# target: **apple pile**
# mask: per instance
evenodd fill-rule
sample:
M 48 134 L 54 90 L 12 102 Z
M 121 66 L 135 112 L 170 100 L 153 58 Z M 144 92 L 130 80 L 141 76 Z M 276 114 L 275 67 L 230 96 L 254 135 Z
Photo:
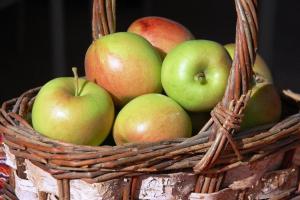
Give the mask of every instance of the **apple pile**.
M 32 122 L 34 129 L 47 137 L 65 142 L 84 145 L 100 145 L 111 132 L 116 144 L 152 142 L 188 137 L 200 129 L 209 118 L 209 113 L 222 98 L 226 88 L 235 48 L 235 44 L 222 45 L 213 41 L 195 39 L 192 33 L 181 24 L 172 20 L 160 17 L 144 17 L 133 22 L 129 27 L 127 32 L 119 32 L 104 36 L 92 42 L 86 53 L 85 60 L 85 71 L 86 79 L 78 78 L 77 71 L 73 69 L 74 77 L 63 77 L 54 79 L 45 84 L 38 93 L 32 109 Z M 280 98 L 275 89 L 270 71 L 262 58 L 258 55 L 254 67 L 255 76 L 253 80 L 251 97 L 246 109 L 241 129 L 246 129 L 256 126 L 277 121 L 281 114 L 281 105 Z

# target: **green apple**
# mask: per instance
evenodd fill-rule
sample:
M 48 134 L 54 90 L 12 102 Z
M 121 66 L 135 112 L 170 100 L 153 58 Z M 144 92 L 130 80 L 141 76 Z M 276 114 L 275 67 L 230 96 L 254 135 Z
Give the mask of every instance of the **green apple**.
M 115 122 L 113 130 L 113 136 L 117 146 L 126 143 L 133 143 L 154 142 L 173 139 L 177 138 L 190 137 L 192 128 L 190 118 L 183 108 L 170 98 L 160 94 L 145 94 L 134 99 L 124 106 L 117 116 Z
M 253 68 L 254 73 L 260 77 L 258 78 L 263 78 L 264 80 L 262 81 L 273 83 L 273 80 L 271 72 L 269 68 L 263 58 L 258 54 L 257 53 L 256 58 Z M 229 43 L 231 44 L 227 44 L 224 46 L 228 52 L 232 59 L 233 59 L 234 55 L 235 48 L 235 44 L 233 43 Z
M 102 37 L 92 43 L 86 53 L 85 60 L 85 70 L 87 79 L 91 81 L 95 82 L 107 90 L 112 96 L 114 101 L 117 105 L 122 106 L 132 99 L 138 96 L 149 93 L 159 93 L 162 91 L 161 78 L 161 69 L 162 61 L 159 53 L 147 40 L 137 34 L 125 32 L 119 32 Z
M 231 60 L 225 48 L 221 45 L 215 42 L 206 40 L 192 40 L 183 43 L 174 48 L 166 57 L 163 62 L 162 69 L 162 85 L 167 95 L 179 103 L 184 108 L 189 111 L 209 111 L 221 100 L 225 92 L 226 87 L 231 65 Z
M 147 17 L 143 17 L 136 20 L 129 26 L 128 31 L 141 35 L 145 38 L 164 55 L 168 53 L 175 47 L 179 44 L 185 41 L 190 40 L 195 38 L 190 31 L 185 27 L 181 24 L 175 21 L 163 17 L 151 16 Z
M 261 125 L 275 122 L 279 120 L 281 115 L 281 100 L 274 86 L 271 83 L 266 82 L 262 83 L 257 83 L 252 87 L 252 91 L 251 96 L 245 109 L 244 114 L 243 120 L 241 126 L 241 130 L 247 129 Z
M 50 138 L 65 142 L 83 145 L 99 145 L 108 135 L 113 123 L 114 115 L 114 107 L 113 102 L 109 94 L 103 89 L 97 85 L 91 82 L 81 78 L 77 79 L 76 84 L 74 84 L 74 78 L 68 77 L 61 77 L 52 80 L 45 84 L 38 93 L 33 106 L 32 113 L 32 120 L 33 128 L 40 133 Z

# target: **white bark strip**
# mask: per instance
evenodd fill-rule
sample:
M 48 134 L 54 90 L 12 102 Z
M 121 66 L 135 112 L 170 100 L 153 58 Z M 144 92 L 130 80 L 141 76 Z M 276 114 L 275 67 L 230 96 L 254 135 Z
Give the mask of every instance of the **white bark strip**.
M 282 198 L 294 191 L 293 188 L 296 188 L 297 186 L 298 169 L 292 168 L 289 169 L 274 171 L 265 174 L 259 179 L 256 182 L 245 194 L 248 200 L 258 200 L 273 199 L 277 199 L 276 197 L 282 196 Z M 215 193 L 208 194 L 192 193 L 189 198 L 189 200 L 234 200 L 238 199 L 238 191 L 239 191 L 237 183 L 233 183 L 235 184 L 235 190 L 231 188 L 227 188 Z M 240 180 L 240 188 L 244 188 L 243 180 Z M 250 182 L 246 179 L 244 179 L 245 182 Z
M 193 193 L 197 177 L 191 173 L 181 173 L 149 175 L 140 176 L 137 181 L 137 189 L 134 199 L 147 200 L 213 200 L 224 199 L 228 200 L 235 199 L 239 191 L 248 188 L 252 193 L 248 194 L 249 199 L 264 198 L 268 196 L 276 195 L 283 191 L 287 191 L 295 186 L 298 183 L 296 179 L 298 171 L 294 169 L 275 171 L 279 166 L 282 161 L 284 153 L 278 155 L 270 156 L 257 162 L 236 168 L 227 172 L 224 181 L 223 188 L 220 192 L 209 194 L 205 194 Z M 50 174 L 31 163 L 31 161 L 25 159 L 26 172 L 28 180 L 20 179 L 15 172 L 16 194 L 20 200 L 38 200 L 38 196 L 37 191 L 42 191 L 48 193 L 48 200 L 56 200 L 58 193 L 58 187 L 56 179 Z M 80 180 L 70 180 L 70 192 L 71 200 L 117 200 L 122 198 L 122 193 L 124 188 L 128 183 L 127 179 L 116 179 L 108 181 L 94 184 L 90 184 Z M 7 146 L 3 146 L 7 157 L 7 163 L 11 168 L 16 168 L 15 156 L 9 150 Z
M 3 146 L 3 150 L 6 156 L 5 164 L 11 168 L 13 169 L 17 169 L 16 160 L 16 159 L 15 155 L 10 152 L 9 147 L 5 144 L 3 144 L 4 148 Z
M 193 192 L 196 180 L 196 176 L 190 173 L 175 173 L 177 174 L 162 175 L 142 176 L 138 179 L 141 182 L 139 191 L 137 191 L 138 195 L 138 199 L 144 200 L 153 199 L 159 200 L 170 199 L 182 200 L 187 199 L 190 193 Z
M 223 188 L 228 187 L 229 187 L 234 190 L 243 190 L 249 188 L 250 188 L 259 180 L 260 180 L 263 175 L 267 172 L 275 170 L 279 168 L 283 159 L 284 155 L 284 153 L 280 153 L 282 154 L 273 155 L 269 156 L 264 159 L 252 163 L 247 165 L 243 165 L 232 170 L 229 170 L 226 174 L 226 176 L 222 186 Z
M 90 184 L 87 183 L 81 180 L 72 180 L 70 181 L 71 195 L 71 200 L 104 200 L 108 199 L 115 200 L 121 199 L 122 183 L 122 179 L 116 179 L 108 181 L 102 183 Z
M 41 191 L 49 193 L 56 195 L 58 195 L 58 188 L 56 179 L 48 173 L 43 170 L 40 168 L 34 165 L 28 160 L 26 158 L 25 162 L 27 178 L 36 186 L 38 191 Z
M 121 191 L 122 183 L 122 179 L 114 179 L 114 180 L 103 182 L 104 183 L 89 184 L 81 180 L 70 180 L 70 190 L 71 200 L 90 200 L 109 199 L 113 200 L 120 199 L 120 192 L 115 191 Z M 56 179 L 52 177 L 49 173 L 32 164 L 29 160 L 25 160 L 26 166 L 27 177 L 38 189 L 40 191 L 46 192 L 54 195 L 58 195 L 58 187 Z
M 38 199 L 36 187 L 34 187 L 33 183 L 29 180 L 22 179 L 18 177 L 16 173 L 14 172 L 16 188 L 15 189 L 16 196 L 21 200 L 33 200 Z

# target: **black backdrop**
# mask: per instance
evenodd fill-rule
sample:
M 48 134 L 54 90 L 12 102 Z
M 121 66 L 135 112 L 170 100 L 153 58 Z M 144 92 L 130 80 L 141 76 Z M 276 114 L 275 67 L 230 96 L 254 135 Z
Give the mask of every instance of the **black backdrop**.
M 54 77 L 63 76 L 71 76 L 71 67 L 77 66 L 82 76 L 84 72 L 83 64 L 85 52 L 91 41 L 91 29 L 90 25 L 91 13 L 91 1 L 84 0 L 0 0 L 0 102 L 19 95 L 23 91 L 43 84 Z M 143 16 L 152 15 L 164 16 L 180 22 L 190 29 L 197 38 L 213 40 L 223 44 L 234 42 L 235 26 L 234 0 L 188 0 L 184 1 L 174 0 L 117 0 L 117 31 L 124 31 L 133 20 Z M 260 34 L 260 52 L 269 65 L 274 76 L 275 82 L 279 89 L 288 88 L 300 92 L 300 1 L 294 0 L 260 0 L 259 13 L 261 25 Z

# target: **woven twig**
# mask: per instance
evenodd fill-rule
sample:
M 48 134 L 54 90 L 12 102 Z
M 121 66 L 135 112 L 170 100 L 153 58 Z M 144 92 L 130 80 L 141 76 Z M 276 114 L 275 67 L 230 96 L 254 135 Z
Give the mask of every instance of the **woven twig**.
M 294 99 L 295 101 L 300 102 L 300 95 L 295 93 L 296 92 L 292 92 L 291 90 L 284 90 L 283 93 L 287 96 Z
M 204 134 L 196 139 L 188 142 L 179 139 L 172 141 L 167 141 L 150 144 L 135 144 L 124 146 L 119 146 L 111 147 L 107 146 L 101 147 L 93 147 L 67 144 L 46 138 L 35 132 L 34 130 L 23 125 L 24 121 L 18 121 L 18 118 L 13 118 L 8 113 L 6 116 L 13 120 L 15 125 L 0 126 L 0 130 L 5 134 L 6 143 L 15 155 L 29 159 L 40 165 L 45 165 L 45 169 L 55 177 L 59 179 L 70 179 L 83 178 L 91 182 L 103 181 L 122 176 L 132 176 L 138 174 L 188 169 L 192 168 L 202 159 L 213 144 L 213 141 L 209 142 L 208 133 Z M 262 127 L 262 130 L 255 128 L 257 130 L 243 132 L 237 136 L 233 136 L 239 151 L 244 158 L 243 162 L 239 161 L 230 147 L 226 147 L 220 158 L 216 163 L 216 167 L 206 171 L 206 173 L 220 173 L 241 165 L 261 159 L 265 156 L 277 152 L 284 147 L 292 148 L 299 143 L 298 136 L 300 125 L 300 114 L 296 114 L 277 124 L 267 131 L 263 131 L 267 126 Z M 35 93 L 29 91 L 20 97 L 23 98 L 33 98 Z M 7 113 L 14 104 L 5 103 L 3 113 Z M 1 114 L 0 121 L 5 121 L 4 116 Z M 20 99 L 15 102 L 23 102 Z M 23 101 L 25 103 L 29 101 Z
M 236 38 L 236 49 L 228 83 L 224 97 L 221 103 L 217 105 L 212 113 L 212 121 L 208 122 L 207 126 L 212 128 L 213 132 L 210 136 L 210 141 L 214 141 L 210 148 L 204 156 L 193 169 L 198 173 L 206 171 L 214 166 L 228 142 L 234 151 L 238 159 L 241 160 L 242 158 L 231 135 L 232 135 L 239 130 L 239 126 L 241 122 L 241 116 L 249 98 L 250 81 L 254 78 L 252 67 L 255 60 L 257 45 L 257 38 L 258 26 L 256 12 L 257 4 L 256 0 L 247 1 L 243 0 L 235 0 L 237 15 Z M 210 185 L 211 188 L 216 188 L 214 181 L 207 177 L 204 181 L 204 185 Z
M 255 1 L 236 0 L 236 8 L 238 16 L 237 20 L 236 49 L 233 64 L 228 82 L 228 86 L 221 105 L 219 103 L 212 115 L 214 122 L 218 128 L 214 129 L 215 133 L 211 135 L 211 138 L 214 142 L 210 149 L 194 168 L 194 171 L 201 172 L 211 168 L 217 160 L 226 145 L 229 142 L 233 148 L 238 158 L 241 159 L 240 153 L 236 150 L 235 144 L 230 135 L 232 135 L 239 130 L 239 125 L 242 120 L 236 120 L 236 117 L 242 115 L 244 109 L 250 94 L 249 93 L 250 83 L 253 79 L 253 73 L 252 68 L 255 58 L 257 46 L 257 33 L 258 29 L 257 24 L 256 8 L 257 2 Z M 223 110 L 227 111 L 226 116 L 222 115 L 218 117 L 216 114 L 219 110 Z M 232 104 L 237 101 L 236 105 Z
M 115 9 L 116 5 L 116 1 L 114 0 L 94 0 L 93 2 L 93 6 L 92 31 L 92 35 L 94 40 L 95 40 L 105 35 L 107 35 L 115 32 L 116 28 L 116 13 Z

